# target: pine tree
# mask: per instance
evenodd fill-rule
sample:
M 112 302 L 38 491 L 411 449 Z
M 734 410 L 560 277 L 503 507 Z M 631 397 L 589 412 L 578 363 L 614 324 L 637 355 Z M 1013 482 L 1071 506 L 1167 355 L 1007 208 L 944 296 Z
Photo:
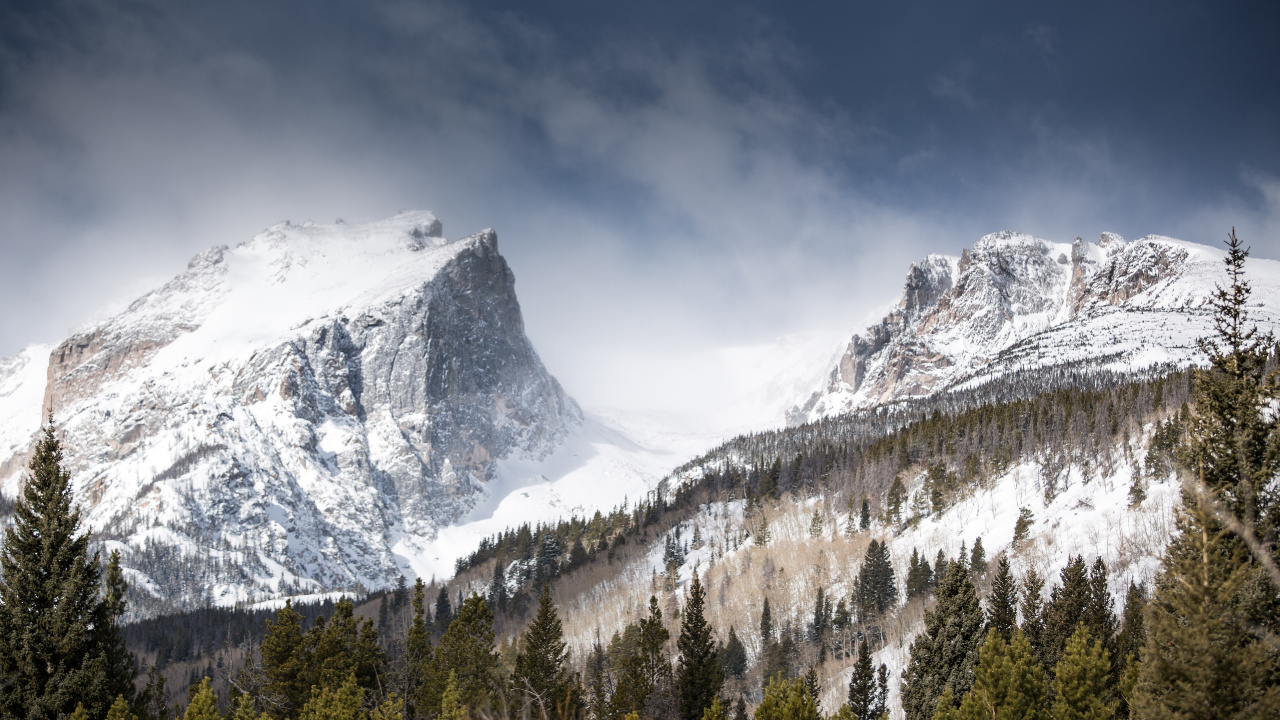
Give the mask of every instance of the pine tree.
M 816 701 L 821 697 L 822 691 L 821 685 L 818 679 L 816 668 L 811 665 L 803 676 L 803 680 L 806 692 Z
M 907 720 L 927 720 L 932 717 L 945 688 L 949 689 L 954 697 L 963 697 L 973 684 L 973 668 L 977 661 L 978 649 L 983 640 L 984 617 L 965 562 L 959 559 L 948 564 L 947 571 L 937 590 L 937 602 L 934 608 L 925 612 L 925 628 L 912 642 L 909 661 L 903 677 L 902 700 Z
M 228 716 L 228 720 L 259 720 L 260 715 L 256 710 L 254 698 L 250 695 L 246 693 L 241 695 L 236 699 L 233 712 Z
M 306 686 L 324 688 L 341 686 L 351 676 L 355 677 L 358 685 L 365 690 L 376 691 L 380 684 L 379 679 L 386 665 L 386 656 L 378 640 L 378 634 L 371 619 L 357 620 L 354 615 L 354 603 L 345 597 L 336 604 L 332 617 L 327 620 L 319 617 L 304 639 L 306 670 L 301 676 Z
M 733 720 L 747 720 L 746 704 L 744 698 L 740 695 L 735 707 Z
M 561 623 L 551 598 L 549 585 L 544 585 L 540 596 L 538 609 L 534 620 L 522 636 L 512 675 L 512 681 L 515 691 L 524 696 L 526 707 L 538 707 L 544 717 L 549 717 L 551 712 L 563 703 L 576 700 L 571 697 L 573 685 L 570 671 L 566 664 L 567 656 Z M 573 702 L 571 713 L 576 714 L 577 703 Z
M 727 675 L 733 677 L 741 677 L 747 666 L 747 657 L 745 647 L 736 633 L 735 629 L 731 624 L 728 639 L 720 653 L 722 668 Z
M 766 647 L 773 642 L 774 638 L 770 605 L 767 595 L 763 600 L 762 605 L 760 625 L 760 632 L 762 647 Z
M 902 510 L 906 500 L 906 492 L 905 487 L 902 482 L 900 476 L 895 476 L 888 493 L 887 503 L 888 507 L 888 519 L 896 526 L 901 525 L 902 521 Z
M 500 613 L 506 610 L 507 599 L 506 580 L 501 559 L 499 558 L 494 565 L 494 572 L 489 589 L 489 602 L 494 611 Z
M 116 699 L 109 709 L 106 716 L 106 720 L 138 720 L 138 718 L 131 710 L 128 702 L 120 694 Z
M 905 581 L 908 602 L 922 594 L 922 586 L 920 572 L 920 560 L 918 550 L 913 546 L 912 554 L 909 560 L 907 575 Z
M 1261 567 L 1261 559 L 1276 560 L 1276 550 L 1259 545 L 1257 538 L 1275 534 L 1280 507 L 1275 481 L 1280 455 L 1273 450 L 1280 418 L 1271 410 L 1279 394 L 1274 376 L 1265 369 L 1275 342 L 1269 335 L 1260 336 L 1248 320 L 1249 283 L 1244 279 L 1244 263 L 1248 253 L 1232 231 L 1227 243 L 1228 288 L 1219 286 L 1212 300 L 1216 337 L 1201 340 L 1210 367 L 1194 374 L 1195 413 L 1189 424 L 1188 442 L 1176 453 L 1183 483 L 1183 504 L 1177 520 L 1178 532 L 1166 552 L 1147 614 L 1147 638 L 1133 704 L 1141 718 L 1280 717 L 1280 652 L 1274 648 L 1280 629 L 1280 600 Z
M 1011 546 L 1015 549 L 1019 548 L 1029 535 L 1030 529 L 1034 522 L 1034 515 L 1030 509 L 1026 508 L 1020 508 L 1019 516 L 1016 522 Z
M 815 509 L 810 521 L 809 532 L 810 537 L 816 539 L 821 537 L 824 531 L 824 520 L 819 510 Z
M 724 674 L 720 665 L 713 632 L 704 615 L 704 592 L 696 573 L 691 582 L 688 598 L 681 619 L 681 629 L 677 641 L 677 648 L 680 654 L 676 676 L 681 720 L 699 720 L 704 711 L 719 694 L 724 682 Z
M 1084 623 L 1092 594 L 1083 557 L 1079 555 L 1070 559 L 1061 572 L 1062 585 L 1052 587 L 1050 594 L 1050 599 L 1045 609 L 1044 660 L 1047 667 L 1052 668 L 1061 660 L 1066 644 L 1080 623 Z
M 434 664 L 434 653 L 425 608 L 425 587 L 420 577 L 415 583 L 412 605 L 413 613 L 405 644 L 407 672 L 399 685 L 407 700 L 406 713 L 410 718 L 429 717 L 440 704 L 442 688 L 437 684 L 423 682 L 431 675 Z
M 1010 564 L 1006 556 L 1002 553 L 997 560 L 997 569 L 992 584 L 991 592 L 987 599 L 990 628 L 998 633 L 1006 642 L 1012 639 L 1014 633 L 1017 629 L 1017 612 L 1018 590 L 1016 581 L 1012 575 Z
M 1108 720 L 1115 713 L 1115 702 L 1108 700 L 1111 694 L 1109 689 L 1110 657 L 1100 641 L 1092 641 L 1087 627 L 1081 623 L 1066 644 L 1061 662 L 1054 669 L 1054 698 L 1051 710 L 1051 720 Z
M 864 496 L 861 503 L 861 507 L 859 517 L 859 529 L 863 531 L 870 530 L 871 518 L 869 503 L 868 499 Z
M 876 709 L 877 692 L 875 672 L 873 667 L 867 642 L 865 636 L 858 643 L 857 654 L 849 684 L 847 704 L 854 720 L 878 720 Z
M 859 619 L 865 623 L 879 617 L 897 603 L 897 587 L 887 545 L 874 539 L 867 548 L 861 572 L 858 578 L 858 605 Z
M 1044 607 L 1042 595 L 1044 582 L 1034 568 L 1031 567 L 1023 581 L 1022 598 L 1020 607 L 1022 618 L 1021 630 L 1042 663 L 1044 656 L 1044 636 L 1045 630 Z
M 339 685 L 319 689 L 306 704 L 299 715 L 299 720 L 363 720 L 362 706 L 365 694 L 365 690 L 359 686 L 355 677 L 351 675 Z
M 292 717 L 304 706 L 311 694 L 311 685 L 308 677 L 311 661 L 305 645 L 302 627 L 302 616 L 293 609 L 291 601 L 286 601 L 285 605 L 277 611 L 275 620 L 266 620 L 266 635 L 259 649 L 264 677 L 264 688 L 276 701 L 284 715 Z
M 1008 644 L 998 632 L 989 633 L 980 650 L 972 689 L 963 697 L 957 706 L 946 700 L 940 702 L 936 720 L 1041 720 L 1046 719 L 1045 705 L 1047 686 L 1043 671 L 1026 637 L 1018 632 Z
M 671 682 L 671 667 L 665 649 L 670 636 L 663 623 L 661 610 L 655 595 L 650 597 L 648 617 L 640 619 L 636 633 L 636 645 L 634 651 L 623 661 L 612 703 L 611 714 L 618 716 L 631 712 L 644 712 L 652 694 Z
M 217 707 L 217 698 L 212 690 L 209 678 L 205 676 L 199 686 L 192 687 L 193 693 L 183 716 L 183 720 L 221 720 Z
M 0 716 L 50 720 L 71 715 L 79 704 L 93 718 L 104 718 L 117 696 L 133 699 L 134 662 L 123 641 L 116 621 L 124 609 L 124 589 L 117 556 L 113 554 L 105 589 L 100 575 L 98 554 L 89 557 L 89 535 L 80 533 L 80 512 L 73 502 L 69 473 L 62 469 L 62 451 L 51 422 L 46 425 L 30 462 L 20 498 L 13 506 L 13 524 L 5 530 L 0 559 L 0 673 Z
M 404 714 L 405 703 L 399 699 L 396 695 L 392 694 L 378 706 L 370 711 L 368 716 L 369 720 L 403 720 Z M 243 720 L 254 720 L 251 718 L 247 718 Z M 239 717 L 235 720 L 241 720 Z
M 877 718 L 888 718 L 889 706 L 888 702 L 889 694 L 889 670 L 885 663 L 881 663 L 877 672 L 877 689 L 875 701 L 872 709 L 873 715 Z
M 452 621 L 453 615 L 451 604 L 446 587 L 441 586 L 436 600 L 433 623 L 434 634 L 438 636 L 443 635 Z
M 728 720 L 727 709 L 722 702 L 719 696 L 715 696 L 710 704 L 703 712 L 701 716 L 701 720 Z
M 949 563 L 942 549 L 939 549 L 936 555 L 933 569 L 934 577 L 934 583 L 931 587 L 935 587 L 940 584 L 947 573 L 947 568 Z
M 987 566 L 986 556 L 981 537 L 977 537 L 971 550 L 970 563 L 971 572 L 975 580 L 985 574 Z
M 1126 595 L 1123 613 L 1122 626 L 1116 640 L 1116 660 L 1126 667 L 1137 662 L 1146 640 L 1144 617 L 1147 603 L 1145 587 L 1131 582 Z
M 444 685 L 441 681 L 451 674 L 455 675 L 462 704 L 472 709 L 481 708 L 491 697 L 496 686 L 498 661 L 494 643 L 494 618 L 486 602 L 478 595 L 472 595 L 463 602 L 435 650 L 434 682 Z
M 763 698 L 754 715 L 754 720 L 822 720 L 815 698 L 810 695 L 802 679 L 785 680 L 780 677 L 775 677 L 770 679 Z
M 456 672 L 450 671 L 441 698 L 441 707 L 438 720 L 466 720 L 468 714 L 466 705 L 463 699 Z

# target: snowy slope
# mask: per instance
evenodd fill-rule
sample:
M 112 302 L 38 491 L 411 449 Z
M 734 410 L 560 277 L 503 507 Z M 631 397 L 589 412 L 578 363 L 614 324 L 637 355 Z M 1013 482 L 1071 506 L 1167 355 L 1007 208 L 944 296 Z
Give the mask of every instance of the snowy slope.
M 1079 365 L 1101 370 L 1129 371 L 1164 365 L 1183 367 L 1203 360 L 1195 339 L 1209 334 L 1212 319 L 1207 299 L 1223 279 L 1222 250 L 1158 236 L 1127 242 L 1116 234 L 1105 233 L 1097 243 L 1056 243 L 1007 231 L 986 236 L 959 257 L 932 255 L 910 269 L 900 303 L 883 320 L 852 338 L 819 389 L 787 414 L 793 424 L 900 399 L 926 396 L 949 388 L 990 382 L 1015 371 Z M 1254 289 L 1254 319 L 1265 329 L 1275 328 L 1280 311 L 1280 262 L 1250 259 L 1247 270 Z
M 50 348 L 42 345 L 32 345 L 16 355 L 0 359 L 0 478 L 8 477 L 15 473 L 25 462 L 30 449 L 34 429 L 39 426 L 41 419 L 41 401 L 44 388 Z

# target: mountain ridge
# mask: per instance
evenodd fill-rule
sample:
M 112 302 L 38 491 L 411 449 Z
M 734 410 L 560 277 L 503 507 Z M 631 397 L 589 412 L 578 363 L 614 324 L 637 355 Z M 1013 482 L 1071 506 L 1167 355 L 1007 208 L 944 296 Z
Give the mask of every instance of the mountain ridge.
M 852 336 L 823 386 L 787 412 L 787 422 L 793 425 L 883 403 L 926 396 L 960 385 L 990 382 L 1015 371 L 1089 361 L 1105 369 L 1132 371 L 1163 364 L 1181 368 L 1204 360 L 1194 341 L 1208 332 L 1211 317 L 1208 300 L 1216 282 L 1222 253 L 1214 248 L 1152 234 L 1130 243 L 1115 233 L 1103 233 L 1098 242 L 1055 243 L 1026 234 L 1004 231 L 987 235 L 957 257 L 934 254 L 911 266 L 898 304 L 884 318 Z M 1280 265 L 1271 261 L 1251 260 L 1260 323 L 1274 328 L 1280 303 Z

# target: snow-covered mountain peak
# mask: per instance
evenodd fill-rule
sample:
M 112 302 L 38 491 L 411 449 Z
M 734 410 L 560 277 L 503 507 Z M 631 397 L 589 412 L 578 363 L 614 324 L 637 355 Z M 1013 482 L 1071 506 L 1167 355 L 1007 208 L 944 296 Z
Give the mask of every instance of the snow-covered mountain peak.
M 986 235 L 957 259 L 935 254 L 910 267 L 898 307 L 879 322 L 853 337 L 825 385 L 787 415 L 795 424 L 875 404 L 929 395 L 957 385 L 983 383 L 1013 372 L 1059 366 L 1131 371 L 1162 364 L 1184 365 L 1202 360 L 1194 339 L 1210 332 L 1207 300 L 1222 277 L 1222 250 L 1152 234 L 1130 243 L 1116 233 L 1103 233 L 1097 242 L 1057 243 L 1010 230 Z M 1273 326 L 1280 308 L 1280 263 L 1251 259 L 1249 269 L 1259 307 L 1256 321 Z
M 525 334 L 512 272 L 498 252 L 492 229 L 448 242 L 435 215 L 415 211 L 371 223 L 279 223 L 240 245 L 215 247 L 197 255 L 183 272 L 115 316 L 76 333 L 51 351 L 35 349 L 0 364 L 0 408 L 21 404 L 23 422 L 0 426 L 0 490 L 12 498 L 39 420 L 40 392 L 64 440 L 67 464 L 90 526 L 122 553 L 136 585 L 149 591 L 160 606 L 220 604 L 311 589 L 392 585 L 400 574 L 412 575 L 422 549 L 487 498 L 504 459 L 532 462 L 549 457 L 583 426 L 582 412 L 541 363 Z

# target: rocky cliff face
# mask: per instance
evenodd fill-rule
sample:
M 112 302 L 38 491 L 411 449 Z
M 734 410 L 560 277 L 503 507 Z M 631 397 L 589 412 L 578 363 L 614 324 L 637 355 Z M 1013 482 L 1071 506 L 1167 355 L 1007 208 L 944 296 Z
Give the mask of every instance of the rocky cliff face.
M 70 337 L 50 353 L 43 397 L 44 412 L 53 411 L 88 524 L 110 545 L 121 549 L 131 580 L 155 608 L 246 601 L 283 594 L 391 584 L 408 568 L 405 547 L 431 538 L 483 499 L 499 458 L 543 458 L 582 421 L 581 412 L 544 368 L 524 333 L 513 277 L 490 230 L 448 243 L 430 213 L 407 213 L 386 221 L 361 225 L 276 225 L 242 246 L 214 248 L 196 257 L 185 272 L 111 319 Z M 10 462 L 1 481 L 10 498 L 17 489 L 18 473 Z
M 1220 250 L 1152 235 L 1131 243 L 1112 233 L 1104 233 L 1098 242 L 1055 243 L 1007 231 L 986 236 L 959 257 L 932 255 L 910 268 L 900 304 L 881 321 L 853 337 L 823 386 L 788 413 L 788 423 L 797 424 L 858 408 L 928 395 L 957 386 L 990 382 L 1010 372 L 1068 366 L 1127 371 L 1165 364 L 1182 366 L 1202 360 L 1195 339 L 1211 332 L 1208 298 L 1223 275 Z M 1268 328 L 1275 325 L 1280 304 L 1280 263 L 1250 260 L 1256 303 L 1255 319 Z

